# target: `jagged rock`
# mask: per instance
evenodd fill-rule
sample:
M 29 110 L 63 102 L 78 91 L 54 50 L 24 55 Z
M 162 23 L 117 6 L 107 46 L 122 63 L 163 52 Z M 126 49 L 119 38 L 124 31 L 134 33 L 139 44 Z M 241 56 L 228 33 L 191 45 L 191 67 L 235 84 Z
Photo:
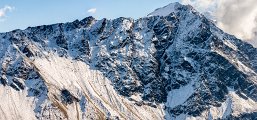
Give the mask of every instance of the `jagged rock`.
M 75 102 L 79 102 L 79 100 L 71 94 L 68 90 L 65 89 L 61 91 L 61 96 L 62 102 L 64 102 L 66 104 L 72 104 L 75 100 Z
M 5 86 L 0 86 L 1 90 L 11 88 L 20 92 L 12 93 L 26 96 L 37 100 L 31 106 L 37 106 L 33 110 L 37 119 L 74 119 L 78 117 L 82 119 L 120 119 L 124 118 L 133 119 L 227 119 L 255 118 L 257 107 L 257 86 L 256 82 L 257 76 L 257 49 L 231 35 L 225 33 L 214 25 L 215 24 L 196 11 L 190 6 L 186 6 L 175 3 L 156 10 L 148 16 L 137 20 L 122 17 L 112 20 L 105 19 L 97 20 L 91 16 L 80 21 L 78 20 L 72 22 L 34 27 L 0 34 L 0 48 L 0 61 L 1 75 L 8 79 L 1 77 L 0 82 Z M 1 110 L 4 105 L 0 104 Z M 147 108 L 142 110 L 143 106 Z

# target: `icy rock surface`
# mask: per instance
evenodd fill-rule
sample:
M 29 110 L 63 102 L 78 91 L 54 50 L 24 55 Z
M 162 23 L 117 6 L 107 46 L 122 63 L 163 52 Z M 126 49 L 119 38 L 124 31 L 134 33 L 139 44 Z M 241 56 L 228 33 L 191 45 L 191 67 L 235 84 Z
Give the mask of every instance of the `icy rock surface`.
M 113 20 L 104 19 L 100 20 L 90 17 L 72 22 L 32 27 L 22 30 L 16 30 L 0 34 L 0 85 L 2 102 L 0 102 L 0 119 L 18 119 L 21 115 L 23 119 L 179 119 L 247 119 L 256 118 L 257 106 L 257 49 L 231 35 L 225 33 L 217 27 L 209 20 L 189 6 L 185 6 L 178 3 L 172 3 L 151 13 L 146 17 L 135 20 L 131 18 L 125 18 L 121 17 Z

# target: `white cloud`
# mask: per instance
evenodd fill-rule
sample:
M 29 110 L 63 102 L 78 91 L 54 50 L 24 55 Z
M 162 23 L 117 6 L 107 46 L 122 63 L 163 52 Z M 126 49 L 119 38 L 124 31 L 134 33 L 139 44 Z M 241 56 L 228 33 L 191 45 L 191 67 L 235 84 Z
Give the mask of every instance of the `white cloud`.
M 87 11 L 87 12 L 91 14 L 92 14 L 96 13 L 97 9 L 96 8 L 92 8 Z
M 11 11 L 15 8 L 7 5 L 2 8 L 0 8 L 0 18 L 3 18 L 6 14 L 6 13 Z
M 228 0 L 224 1 L 221 1 L 216 14 L 218 22 L 218 26 L 219 26 L 230 33 L 237 35 L 240 38 L 248 40 L 252 39 L 255 37 L 255 33 L 257 29 L 257 24 L 256 20 L 257 16 L 257 1 L 255 0 L 247 0 L 247 2 L 244 0 Z
M 206 0 L 180 0 L 185 4 L 190 4 L 200 11 L 204 13 L 205 12 L 210 12 L 210 10 L 212 14 L 215 18 L 217 22 L 218 27 L 219 27 L 224 30 L 224 31 L 234 35 L 239 38 L 250 41 L 252 43 L 256 46 L 257 46 L 257 41 L 253 41 L 253 40 L 257 40 L 257 0 Z

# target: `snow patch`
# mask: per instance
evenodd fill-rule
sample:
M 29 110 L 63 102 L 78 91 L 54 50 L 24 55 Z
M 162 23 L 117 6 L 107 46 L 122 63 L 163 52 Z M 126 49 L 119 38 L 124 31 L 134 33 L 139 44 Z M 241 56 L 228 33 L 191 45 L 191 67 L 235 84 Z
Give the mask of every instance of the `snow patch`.
M 170 91 L 168 94 L 166 106 L 170 106 L 168 107 L 173 108 L 184 103 L 194 92 L 195 91 L 193 86 L 193 82 L 191 82 L 185 86 L 181 87 L 181 88 Z
M 209 111 L 206 111 L 201 114 L 202 118 L 208 118 L 203 116 L 208 116 L 210 120 L 217 119 L 224 119 L 228 116 L 232 114 L 234 116 L 238 116 L 241 114 L 255 112 L 257 111 L 257 102 L 249 98 L 248 99 L 244 99 L 237 94 L 233 89 L 229 88 L 228 87 L 229 93 L 225 102 L 224 101 L 220 107 L 211 107 Z M 242 92 L 241 94 L 243 94 Z
M 239 50 L 238 49 L 237 46 L 235 46 L 232 42 L 228 40 L 224 40 L 223 43 L 234 50 L 235 51 Z
M 9 87 L 2 87 L 1 85 L 0 90 L 0 96 L 1 100 L 0 105 L 0 119 L 3 120 L 10 120 L 14 119 L 19 120 L 23 119 L 24 120 L 36 120 L 34 112 L 35 104 L 33 101 L 33 98 L 26 97 L 27 93 L 26 91 L 18 92 L 13 89 Z

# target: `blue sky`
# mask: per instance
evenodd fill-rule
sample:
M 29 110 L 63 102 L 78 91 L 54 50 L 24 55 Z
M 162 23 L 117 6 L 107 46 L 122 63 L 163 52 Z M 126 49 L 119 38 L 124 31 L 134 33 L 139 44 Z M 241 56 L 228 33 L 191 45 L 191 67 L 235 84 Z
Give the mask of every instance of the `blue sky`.
M 36 26 L 46 24 L 50 24 L 62 22 L 69 22 L 78 19 L 80 20 L 88 16 L 93 16 L 98 19 L 105 18 L 111 19 L 119 17 L 128 17 L 137 18 L 145 16 L 157 8 L 162 7 L 170 3 L 178 1 L 179 0 L 0 0 L 0 32 L 5 32 L 16 29 L 24 29 L 30 26 Z

